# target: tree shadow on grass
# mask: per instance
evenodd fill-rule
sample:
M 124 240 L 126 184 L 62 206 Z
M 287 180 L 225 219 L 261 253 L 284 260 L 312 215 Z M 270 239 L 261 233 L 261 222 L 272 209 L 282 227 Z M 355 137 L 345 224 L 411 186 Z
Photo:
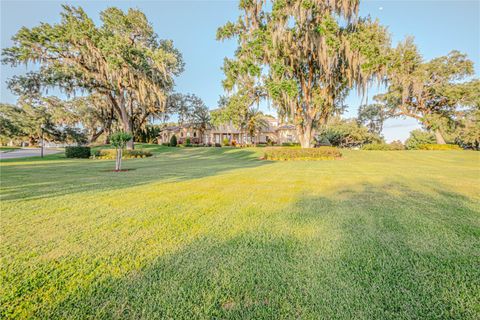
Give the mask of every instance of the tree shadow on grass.
M 204 319 L 293 319 L 399 319 L 427 318 L 478 319 L 479 237 L 478 211 L 473 209 L 470 200 L 462 195 L 431 189 L 427 192 L 415 190 L 396 184 L 362 184 L 344 188 L 329 196 L 314 194 L 303 196 L 292 205 L 268 216 L 262 224 L 226 239 L 221 236 L 221 232 L 204 235 L 177 251 L 158 257 L 140 269 L 132 271 L 121 277 L 111 277 L 78 290 L 56 305 L 42 310 L 40 317 L 57 318 Z
M 201 178 L 244 168 L 252 168 L 267 165 L 272 162 L 260 160 L 253 150 L 219 148 L 184 149 L 180 150 L 163 150 L 150 158 L 124 160 L 122 168 L 127 169 L 136 169 L 125 172 L 110 172 L 114 167 L 114 161 L 84 159 L 82 160 L 49 161 L 45 164 L 43 161 L 33 162 L 26 159 L 12 165 L 2 166 L 2 200 L 24 200 L 54 197 L 74 193 L 88 191 L 92 192 L 121 189 L 154 182 L 175 182 Z

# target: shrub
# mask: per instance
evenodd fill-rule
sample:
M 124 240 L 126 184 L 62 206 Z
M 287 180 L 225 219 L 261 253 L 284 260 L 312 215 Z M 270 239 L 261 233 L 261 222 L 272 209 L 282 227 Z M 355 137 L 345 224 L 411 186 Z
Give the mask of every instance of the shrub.
M 148 151 L 144 150 L 124 150 L 122 155 L 122 159 L 144 158 L 152 156 L 152 153 Z M 94 158 L 97 159 L 116 159 L 116 150 L 114 149 L 99 149 L 101 150 L 97 150 L 94 154 Z
M 173 147 L 176 147 L 177 145 L 177 139 L 175 135 L 172 135 L 171 139 L 170 137 L 170 141 L 169 145 Z
M 91 151 L 90 147 L 84 146 L 69 146 L 65 148 L 65 154 L 67 158 L 89 158 L 91 155 Z
M 365 144 L 382 142 L 382 138 L 378 134 L 369 132 L 365 126 L 361 125 L 354 119 L 346 120 L 338 118 L 334 118 L 327 124 L 325 128 L 319 130 L 319 134 L 316 141 L 328 141 L 333 146 L 337 146 L 343 148 L 352 148 L 361 146 Z
M 390 151 L 403 150 L 405 149 L 403 145 L 399 142 L 396 141 L 389 144 L 383 143 L 375 143 L 363 145 L 361 149 L 363 150 L 367 150 Z
M 287 147 L 291 147 L 296 146 L 294 147 L 300 146 L 300 143 L 289 142 L 286 142 L 282 143 L 282 146 Z
M 191 141 L 190 137 L 187 137 L 185 143 L 187 146 L 190 145 L 191 145 Z
M 219 143 L 215 143 L 215 147 L 221 147 L 223 146 Z
M 405 145 L 406 148 L 410 150 L 411 149 L 418 149 L 420 145 L 425 144 L 434 144 L 436 140 L 433 134 L 429 132 L 417 129 L 410 132 L 410 137 L 406 140 Z
M 398 140 L 395 140 L 393 141 L 389 144 L 392 150 L 405 150 L 405 147 L 402 142 Z
M 451 144 L 421 144 L 423 145 L 419 145 L 417 149 L 422 150 L 463 150 L 462 148 L 457 145 Z
M 320 137 L 319 137 L 315 144 L 316 147 L 325 146 L 332 146 L 332 145 L 329 140 L 326 136 L 322 136 Z
M 228 138 L 224 138 L 223 141 L 223 146 L 229 146 L 230 144 L 230 142 Z
M 170 146 L 170 143 L 166 142 L 164 142 L 163 141 L 162 146 Z
M 342 156 L 341 152 L 335 147 L 329 147 L 307 148 L 294 148 L 274 147 L 270 147 L 265 149 L 264 155 L 264 159 L 273 160 L 332 160 L 338 158 Z

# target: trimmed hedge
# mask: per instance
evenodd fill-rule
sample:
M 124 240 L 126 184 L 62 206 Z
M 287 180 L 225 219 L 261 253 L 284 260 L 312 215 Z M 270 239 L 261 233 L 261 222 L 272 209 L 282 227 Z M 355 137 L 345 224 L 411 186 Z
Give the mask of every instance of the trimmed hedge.
M 152 156 L 152 153 L 148 151 L 142 150 L 123 150 L 122 159 L 126 159 L 143 158 Z M 116 157 L 116 149 L 103 149 L 96 151 L 94 154 L 94 158 L 97 159 L 115 159 Z
M 266 147 L 264 153 L 264 159 L 269 160 L 279 160 L 283 161 L 290 160 L 331 160 L 342 157 L 340 150 L 334 147 L 305 148 L 276 147 Z
M 463 150 L 462 148 L 457 145 L 451 144 L 422 144 L 418 146 L 418 150 L 442 150 L 440 151 L 449 150 Z
M 373 144 L 369 144 L 363 145 L 361 149 L 363 150 L 376 151 L 376 150 L 381 151 L 392 151 L 405 150 L 405 148 L 402 144 L 398 143 L 393 143 L 389 144 L 383 143 L 371 143 Z
M 287 147 L 296 147 L 300 146 L 300 143 L 290 142 L 284 142 L 283 141 L 282 146 Z
M 91 155 L 91 151 L 90 147 L 84 146 L 68 146 L 65 148 L 65 152 L 66 158 L 89 158 Z
M 177 139 L 175 135 L 172 135 L 171 139 L 170 137 L 170 141 L 169 146 L 174 147 L 176 147 L 178 142 L 177 143 Z

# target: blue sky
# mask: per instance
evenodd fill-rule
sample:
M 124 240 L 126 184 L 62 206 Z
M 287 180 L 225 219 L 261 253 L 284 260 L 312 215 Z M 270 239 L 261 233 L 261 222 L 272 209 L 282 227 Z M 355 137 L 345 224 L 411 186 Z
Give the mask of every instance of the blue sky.
M 215 41 L 216 29 L 227 21 L 236 19 L 239 13 L 237 7 L 238 1 L 56 1 L 5 1 L 1 0 L 1 48 L 11 46 L 11 38 L 21 26 L 32 27 L 41 22 L 53 23 L 58 21 L 62 2 L 82 6 L 95 21 L 99 22 L 99 12 L 107 7 L 114 6 L 124 9 L 131 7 L 142 9 L 160 37 L 173 40 L 176 47 L 182 52 L 186 65 L 185 71 L 176 81 L 176 91 L 186 93 L 193 93 L 201 97 L 211 109 L 216 107 L 219 95 L 223 93 L 221 82 L 223 76 L 221 68 L 225 56 L 232 56 L 236 46 L 234 41 L 220 42 Z M 454 49 L 467 53 L 475 63 L 476 77 L 480 76 L 480 1 L 444 0 L 416 1 L 409 0 L 397 1 L 362 1 L 360 15 L 369 15 L 380 20 L 382 24 L 388 26 L 394 45 L 408 35 L 414 36 L 423 56 L 426 60 L 445 54 Z M 404 140 L 408 137 L 408 132 L 420 126 L 413 119 L 395 119 L 386 121 L 383 133 L 387 140 L 399 139 Z M 23 66 L 15 68 L 1 65 L 1 94 L 0 101 L 14 103 L 17 98 L 6 89 L 5 81 L 13 75 L 26 72 L 30 68 Z M 351 94 L 347 100 L 348 110 L 344 117 L 356 116 L 361 100 L 356 94 Z M 369 92 L 372 96 L 378 90 L 373 87 Z M 275 110 L 265 110 L 273 114 Z

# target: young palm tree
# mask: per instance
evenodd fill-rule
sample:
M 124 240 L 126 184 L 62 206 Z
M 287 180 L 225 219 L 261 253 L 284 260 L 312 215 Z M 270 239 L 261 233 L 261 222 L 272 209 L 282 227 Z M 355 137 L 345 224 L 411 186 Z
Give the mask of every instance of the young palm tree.
M 258 136 L 257 134 L 263 129 L 268 128 L 269 124 L 266 119 L 264 114 L 257 108 L 250 108 L 247 113 L 246 118 L 245 127 L 251 138 L 251 142 L 257 144 L 258 142 Z M 255 137 L 255 141 L 253 141 L 254 136 Z

